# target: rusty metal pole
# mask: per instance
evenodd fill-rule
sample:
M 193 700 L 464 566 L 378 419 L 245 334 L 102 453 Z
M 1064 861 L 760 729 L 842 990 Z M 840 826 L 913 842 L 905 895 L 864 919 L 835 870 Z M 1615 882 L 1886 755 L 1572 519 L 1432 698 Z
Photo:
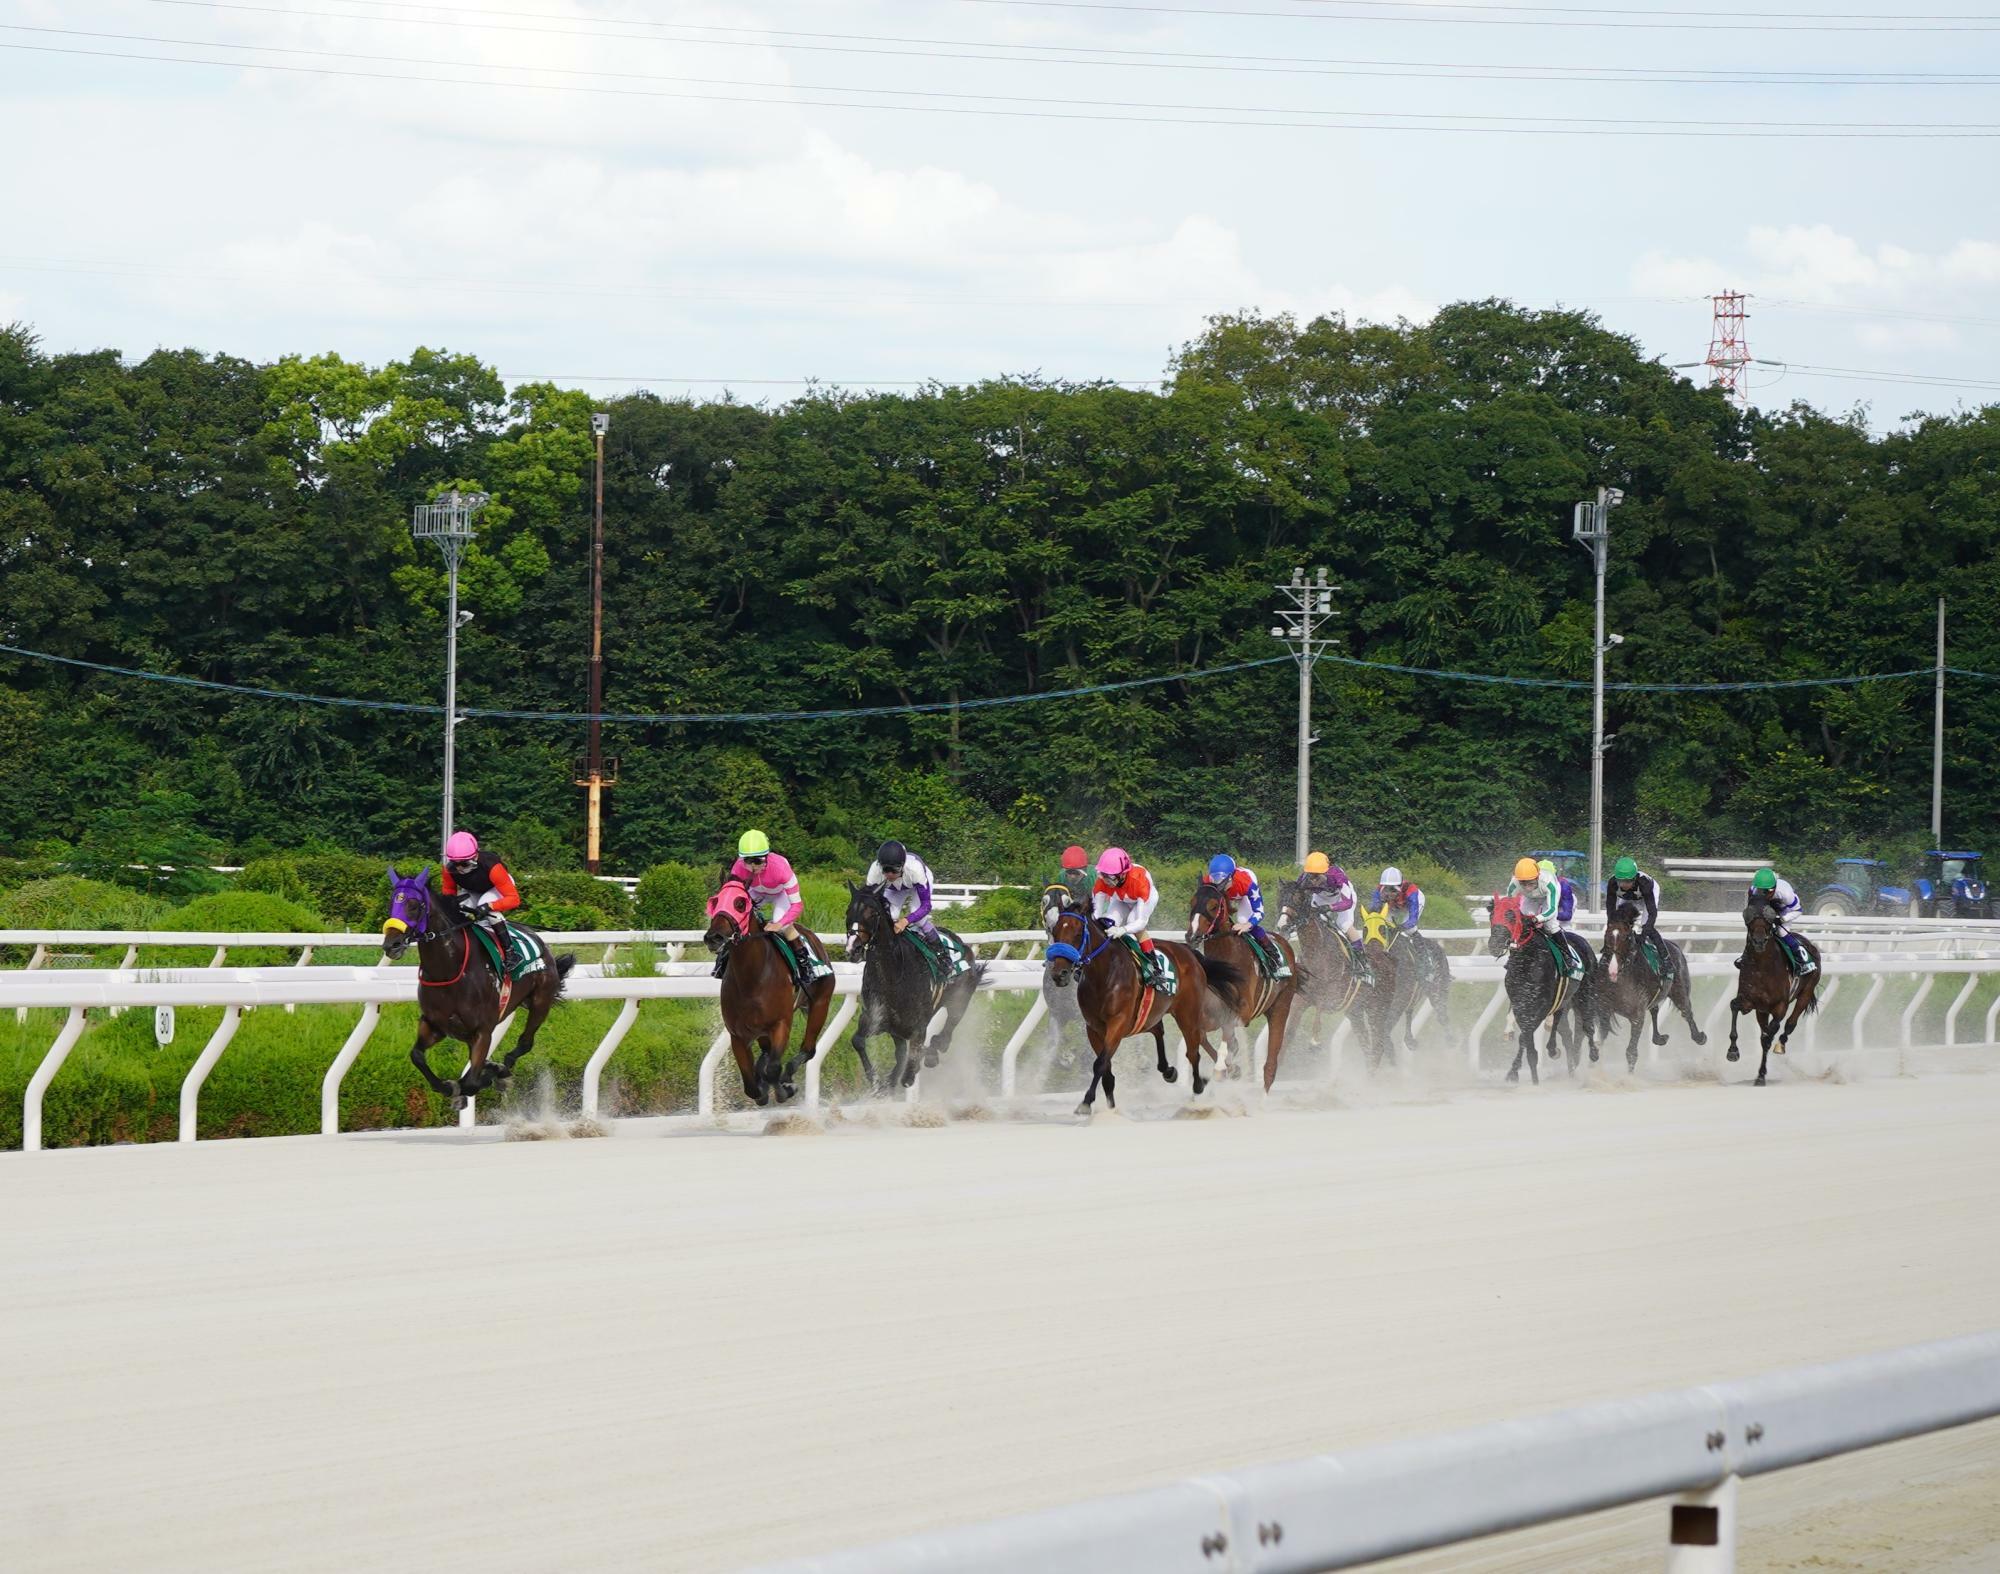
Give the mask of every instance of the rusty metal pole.
M 595 440 L 595 470 L 591 568 L 592 638 L 589 678 L 589 719 L 585 786 L 588 794 L 587 849 L 587 871 L 593 875 L 600 872 L 600 860 L 604 771 L 600 718 L 603 707 L 602 621 L 603 617 L 603 499 L 605 443 L 609 422 L 608 414 L 598 413 L 591 418 Z

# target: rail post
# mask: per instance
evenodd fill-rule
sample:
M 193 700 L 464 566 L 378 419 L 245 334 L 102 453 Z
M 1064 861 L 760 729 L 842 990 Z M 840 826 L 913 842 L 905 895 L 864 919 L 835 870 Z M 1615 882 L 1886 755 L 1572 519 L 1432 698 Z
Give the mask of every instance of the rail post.
M 1682 1494 L 1670 1504 L 1667 1574 L 1733 1574 L 1736 1564 L 1738 1476 L 1732 1475 L 1710 1490 Z
M 813 1058 L 806 1064 L 804 1102 L 807 1109 L 818 1110 L 821 1100 L 821 1081 L 824 1064 L 841 1034 L 852 1021 L 860 1006 L 859 987 L 847 995 L 824 1029 Z
M 584 1116 L 594 1118 L 598 1115 L 602 1071 L 636 1020 L 639 1002 L 635 997 L 626 1000 L 586 1064 L 582 1078 L 581 1111 Z
M 380 1016 L 380 1005 L 372 1002 L 365 1005 L 356 1026 L 351 1030 L 323 1079 L 321 1094 L 321 1130 L 324 1135 L 338 1134 L 340 1092 L 345 1075 L 372 1034 Z
M 72 1006 L 56 1038 L 29 1082 L 24 1098 L 23 1115 L 23 1152 L 40 1151 L 42 1144 L 42 1117 L 44 1094 L 49 1084 L 68 1056 L 84 1029 L 86 1017 L 83 1007 Z
M 1956 1043 L 1956 1023 L 1960 1011 L 1976 987 L 1980 976 L 1976 971 L 1968 971 L 1963 985 L 1947 1010 L 1944 1028 L 1944 1043 L 1946 1047 L 1954 1047 Z
M 1937 975 L 1933 973 L 1924 973 L 1917 989 L 1901 1015 L 1899 1022 L 1899 1046 L 1904 1049 L 1912 1047 L 1915 1016 L 1935 982 Z
M 211 1071 L 234 1036 L 240 1023 L 242 1007 L 233 1004 L 225 1007 L 222 1019 L 184 1080 L 181 1091 L 178 1140 L 183 1143 L 192 1143 L 197 1140 L 198 1096 Z
M 1859 1051 L 1863 1046 L 1866 1019 L 1874 1003 L 1885 987 L 1887 975 L 1877 972 L 1870 975 L 1871 985 L 1853 1019 L 1851 1027 L 1851 1047 Z
M 1002 1053 L 1000 1096 L 1007 1099 L 1015 1096 L 1018 1058 L 1029 1040 L 1047 1014 L 1046 995 L 1039 989 L 1034 992 L 1028 1011 L 1009 1039 Z
M 1476 1073 L 1481 1067 L 1481 1043 L 1484 1032 L 1506 1001 L 1506 991 L 1504 980 L 1496 986 L 1486 1006 L 1469 1031 L 1467 1037 L 1467 1055 L 1470 1069 Z

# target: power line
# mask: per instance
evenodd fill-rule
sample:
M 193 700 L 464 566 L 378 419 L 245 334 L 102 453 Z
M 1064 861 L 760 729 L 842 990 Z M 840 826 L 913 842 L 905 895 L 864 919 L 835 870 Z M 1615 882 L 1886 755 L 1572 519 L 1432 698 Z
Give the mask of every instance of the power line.
M 1944 386 L 2000 390 L 2000 380 L 1956 378 L 1943 374 L 1874 370 L 1827 366 L 1757 357 L 1756 364 L 1808 375 L 1909 384 L 1921 386 Z
M 608 17 L 595 19 L 599 24 L 644 29 L 636 34 L 566 26 L 524 26 L 522 22 L 565 21 L 564 14 L 456 6 L 423 7 L 461 18 L 480 16 L 517 18 L 510 24 L 247 3 L 243 0 L 146 0 L 155 5 L 367 23 L 728 48 L 783 49 L 896 59 L 939 59 L 992 63 L 1290 75 L 1437 80 L 1547 81 L 1740 86 L 1983 86 L 2000 84 L 2000 72 L 1865 71 L 1581 66 L 1541 63 L 1518 66 L 1466 62 L 1254 55 L 1069 44 L 1055 45 L 662 22 Z M 694 37 L 687 33 L 751 33 L 749 38 Z
M 179 48 L 218 48 L 241 52 L 468 70 L 500 70 L 586 78 L 699 86 L 766 88 L 787 92 L 840 93 L 873 97 L 951 100 L 959 102 L 1043 105 L 1066 109 L 1137 110 L 1249 116 L 1305 115 L 1336 122 L 1385 120 L 1390 122 L 1611 126 L 1683 127 L 1902 132 L 1926 131 L 2000 133 L 2000 123 L 1914 122 L 1839 122 L 1760 120 L 1671 119 L 1651 117 L 1537 116 L 1391 111 L 1322 110 L 1303 106 L 1190 103 L 1111 99 L 1073 99 L 1017 94 L 992 94 L 922 89 L 855 87 L 837 83 L 795 83 L 548 66 L 506 65 L 447 58 L 393 56 L 359 52 L 0 23 L 2 31 L 164 45 Z M 244 66 L 260 66 L 264 62 L 244 61 Z
M 1733 14 L 1710 12 L 1617 12 L 1610 15 L 1649 18 L 1640 21 L 1570 16 L 1541 17 L 1470 15 L 1421 15 L 1398 8 L 1395 14 L 1359 11 L 1339 13 L 1226 9 L 1199 6 L 1144 3 L 1139 0 L 956 0 L 956 3 L 1036 9 L 1219 17 L 1234 19 L 1279 19 L 1324 22 L 1662 30 L 1852 33 L 1915 33 L 1988 32 L 2000 30 L 2000 17 L 1977 15 L 1933 17 L 1912 19 L 1889 14 L 1843 13 L 1839 24 L 1817 19 L 1797 25 L 1775 20 L 1722 21 L 1699 19 Z M 1356 6 L 1395 0 L 1331 0 L 1335 4 Z M 1752 18 L 1786 16 L 1792 13 L 1748 13 Z
M 1388 112 L 1329 112 L 1285 109 L 1276 113 L 1348 117 L 1339 120 L 1221 119 L 1212 114 L 1111 114 L 1095 108 L 1059 109 L 1011 108 L 987 101 L 952 104 L 858 103 L 847 101 L 437 76 L 252 60 L 224 60 L 0 41 L 0 49 L 58 55 L 327 77 L 581 95 L 1018 119 L 1141 125 L 1174 125 L 1357 132 L 1479 133 L 1488 135 L 1743 138 L 1809 140 L 1992 140 L 2000 129 L 1983 125 L 1816 122 L 1630 121 L 1574 117 L 1420 116 Z M 890 90 L 807 88 L 819 92 L 873 92 Z M 1088 106 L 1099 101 L 1039 100 Z M 1012 97 L 1003 103 L 1019 104 L 1039 101 Z M 1102 109 L 1126 107 L 1110 100 Z M 537 67 L 502 67 L 511 70 L 542 70 Z M 972 100 L 978 95 L 939 95 Z M 1259 108 L 1241 113 L 1268 114 Z

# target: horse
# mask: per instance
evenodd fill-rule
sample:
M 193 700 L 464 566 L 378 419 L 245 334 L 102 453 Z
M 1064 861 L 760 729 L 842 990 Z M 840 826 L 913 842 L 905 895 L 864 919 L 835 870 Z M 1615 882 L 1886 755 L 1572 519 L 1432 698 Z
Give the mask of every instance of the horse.
M 1248 982 L 1222 960 L 1207 961 L 1188 946 L 1168 941 L 1155 942 L 1177 968 L 1178 985 L 1170 995 L 1145 985 L 1137 957 L 1079 910 L 1063 911 L 1053 926 L 1048 969 L 1055 988 L 1076 986 L 1079 1006 L 1094 1058 L 1091 1081 L 1075 1114 L 1089 1116 L 1100 1084 L 1110 1107 L 1116 1109 L 1113 1055 L 1125 1038 L 1149 1032 L 1155 1040 L 1158 1072 L 1167 1083 L 1176 1082 L 1179 1073 L 1166 1058 L 1164 1022 L 1170 1014 L 1180 1028 L 1191 1073 L 1193 1093 L 1199 1095 L 1206 1088 L 1198 1053 L 1206 1047 L 1221 1071 L 1227 1064 L 1226 1051 L 1218 1052 L 1207 1038 L 1210 1028 L 1223 1026 L 1215 1017 L 1229 1008 L 1216 989 L 1240 989 Z
M 1291 945 L 1280 936 L 1270 936 L 1291 976 L 1280 980 L 1268 976 L 1259 964 L 1250 939 L 1231 930 L 1231 904 L 1223 886 L 1203 879 L 1192 900 L 1186 941 L 1207 961 L 1218 958 L 1243 980 L 1217 990 L 1232 1013 L 1224 1031 L 1232 1047 L 1241 1055 L 1244 1049 L 1242 1032 L 1261 1015 L 1268 1024 L 1267 1063 L 1274 1065 L 1282 1050 L 1287 1023 L 1298 999 L 1303 978 Z
M 834 995 L 834 981 L 830 974 L 801 989 L 779 950 L 777 935 L 766 930 L 756 912 L 744 881 L 727 876 L 706 907 L 710 922 L 703 943 L 724 962 L 719 995 L 722 1019 L 747 1097 L 762 1108 L 773 1099 L 783 1104 L 798 1092 L 794 1080 L 799 1068 L 813 1059 Z M 796 1010 L 806 1013 L 804 1043 L 801 1052 L 786 1060 Z M 825 948 L 816 935 L 800 926 L 798 930 L 815 957 L 826 960 Z M 754 1043 L 761 1051 L 754 1062 L 750 1050 Z
M 1419 931 L 1399 927 L 1385 907 L 1361 911 L 1364 941 L 1386 951 L 1399 948 L 1399 1000 L 1392 1009 L 1391 1024 L 1402 1022 L 1406 1048 L 1414 1054 L 1417 1047 L 1413 1022 L 1421 1001 L 1428 999 L 1439 1027 L 1448 1033 L 1451 977 L 1447 958 L 1440 943 Z
M 1538 925 L 1523 917 L 1518 896 L 1494 896 L 1489 924 L 1488 952 L 1495 956 L 1505 955 L 1504 984 L 1517 1029 L 1519 1049 L 1505 1080 L 1516 1083 L 1524 1057 L 1534 1084 L 1539 1085 L 1535 1033 L 1544 1022 L 1552 1023 L 1551 1054 L 1559 1042 L 1573 1076 L 1580 1064 L 1578 1029 L 1591 1042 L 1592 1058 L 1597 1058 L 1592 1026 L 1593 998 L 1587 989 L 1595 958 L 1580 936 L 1565 934 L 1562 940 L 1573 944 L 1583 961 L 1583 977 L 1573 981 L 1557 963 Z
M 390 864 L 391 901 L 383 929 L 382 953 L 391 961 L 399 959 L 413 942 L 417 945 L 420 1018 L 410 1060 L 431 1087 L 459 1111 L 481 1090 L 510 1081 L 515 1065 L 532 1050 L 538 1030 L 563 993 L 565 981 L 576 960 L 572 954 L 553 955 L 538 933 L 516 926 L 514 932 L 539 949 L 544 964 L 516 997 L 514 981 L 500 976 L 484 961 L 475 964 L 474 921 L 448 912 L 445 898 L 431 887 L 428 864 L 417 876 L 403 877 Z M 468 1064 L 458 1078 L 440 1079 L 428 1064 L 428 1049 L 445 1038 L 468 1045 Z M 518 1043 L 496 1064 L 488 1061 L 493 1039 L 502 1021 L 519 1008 L 528 1013 Z
M 1371 1071 L 1393 1050 L 1392 1024 L 1398 1007 L 1399 991 L 1406 986 L 1400 975 L 1401 958 L 1392 950 L 1375 959 L 1372 980 L 1363 975 L 1344 936 L 1313 909 L 1301 880 L 1293 879 L 1280 884 L 1279 932 L 1297 936 L 1296 951 L 1302 972 L 1300 1002 L 1317 1013 L 1324 1033 L 1320 1046 L 1331 1049 L 1332 1030 L 1326 1026 L 1329 1014 L 1344 1011 L 1357 1025 Z M 1275 1076 L 1278 1058 L 1273 1052 L 1265 1059 L 1265 1086 L 1268 1091 Z
M 897 930 L 880 886 L 848 883 L 850 900 L 846 915 L 848 960 L 864 962 L 859 1019 L 851 1042 L 872 1090 L 912 1085 L 918 1072 L 911 1048 L 912 1039 L 920 1043 L 923 1066 L 935 1066 L 948 1047 L 985 970 L 980 963 L 939 982 L 911 932 Z M 895 1046 L 896 1063 L 887 1083 L 878 1083 L 865 1049 L 866 1040 L 885 1033 Z M 926 1038 L 929 1024 L 941 1007 L 946 1015 L 941 1031 L 933 1038 Z M 952 931 L 938 931 L 962 946 Z
M 1073 1056 L 1064 1052 L 1077 1045 L 1089 1054 L 1088 1040 L 1073 990 L 1057 987 L 1050 973 L 1045 969 L 1041 989 L 1048 1026 L 1049 1049 L 1056 1065 L 1066 1069 L 1073 1061 Z M 1040 914 L 1043 931 L 1053 940 L 1055 922 L 1066 912 L 1086 912 L 1077 903 L 1068 886 L 1053 882 L 1043 889 Z
M 1603 950 L 1593 978 L 1596 1000 L 1607 1035 L 1612 1017 L 1624 1017 L 1631 1025 L 1626 1055 L 1628 1071 L 1636 1069 L 1641 1021 L 1650 1021 L 1652 1043 L 1657 1047 L 1669 1041 L 1659 1028 L 1658 1007 L 1665 998 L 1682 1014 L 1696 1046 L 1707 1043 L 1707 1037 L 1697 1023 L 1692 1010 L 1690 977 L 1685 952 L 1678 943 L 1660 936 L 1664 969 L 1656 969 L 1642 945 L 1638 904 L 1624 900 L 1608 918 Z
M 1728 1061 L 1738 1061 L 1737 1016 L 1754 1012 L 1759 1020 L 1762 1054 L 1755 1085 L 1765 1086 L 1768 1063 L 1775 1035 L 1778 1054 L 1784 1054 L 1792 1032 L 1804 1013 L 1818 1010 L 1817 987 L 1820 977 L 1820 953 L 1815 943 L 1803 936 L 1793 937 L 1814 964 L 1813 971 L 1796 977 L 1783 954 L 1783 943 L 1777 939 L 1777 916 L 1773 906 L 1754 900 L 1743 910 L 1747 947 L 1738 962 L 1739 982 L 1731 1004 Z

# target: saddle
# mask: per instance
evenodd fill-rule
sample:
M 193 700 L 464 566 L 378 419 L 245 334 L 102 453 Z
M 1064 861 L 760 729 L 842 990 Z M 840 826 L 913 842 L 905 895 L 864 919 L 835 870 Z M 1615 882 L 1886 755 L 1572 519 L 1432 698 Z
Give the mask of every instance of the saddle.
M 1246 933 L 1240 937 L 1248 944 L 1262 977 L 1271 981 L 1282 981 L 1292 977 L 1292 969 L 1286 964 L 1283 954 L 1274 943 L 1260 943 L 1254 934 Z
M 545 968 L 550 955 L 546 943 L 533 933 L 504 921 L 507 935 L 506 956 L 490 931 L 484 925 L 473 925 L 471 931 L 478 941 L 483 954 L 497 977 L 507 984 L 516 984 Z
M 832 964 L 818 956 L 809 945 L 796 950 L 777 931 L 765 931 L 765 936 L 777 946 L 795 978 L 803 977 L 808 983 L 833 976 Z
M 1178 988 L 1178 971 L 1171 958 L 1163 948 L 1157 947 L 1149 954 L 1142 949 L 1136 937 L 1128 936 L 1121 937 L 1138 964 L 1142 984 L 1154 993 L 1172 995 Z
M 1564 977 L 1573 983 L 1582 981 L 1585 976 L 1585 968 L 1581 950 L 1571 944 L 1571 935 L 1560 932 L 1553 936 L 1543 936 Z
M 1802 937 L 1789 935 L 1779 936 L 1781 951 L 1794 978 L 1802 978 L 1818 970 L 1818 963 L 1805 945 Z

